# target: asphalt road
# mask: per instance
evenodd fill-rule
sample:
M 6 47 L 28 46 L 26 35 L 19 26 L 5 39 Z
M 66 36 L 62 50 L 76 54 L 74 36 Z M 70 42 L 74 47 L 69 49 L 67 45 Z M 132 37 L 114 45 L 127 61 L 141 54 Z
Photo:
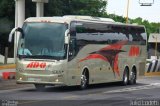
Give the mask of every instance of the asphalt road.
M 160 106 L 160 77 L 142 77 L 140 78 L 139 78 L 136 85 L 121 86 L 119 82 L 115 83 L 110 83 L 94 85 L 89 86 L 89 88 L 85 90 L 79 90 L 78 87 L 48 87 L 43 91 L 36 91 L 36 90 L 33 86 L 29 86 L 20 88 L 4 90 L 0 90 L 0 98 L 2 106 L 5 106 L 5 104 L 11 104 L 17 106 L 69 106 L 98 106 L 143 106 L 145 102 L 146 103 L 149 103 L 149 101 L 152 101 L 150 105 L 146 105 L 149 106 Z

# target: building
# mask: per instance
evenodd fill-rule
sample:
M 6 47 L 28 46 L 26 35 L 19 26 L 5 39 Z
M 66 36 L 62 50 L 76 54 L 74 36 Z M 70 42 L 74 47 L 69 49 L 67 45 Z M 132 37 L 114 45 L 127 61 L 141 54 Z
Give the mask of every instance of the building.
M 158 33 L 151 33 L 148 40 L 148 58 L 150 59 L 151 58 L 160 59 L 160 34 Z

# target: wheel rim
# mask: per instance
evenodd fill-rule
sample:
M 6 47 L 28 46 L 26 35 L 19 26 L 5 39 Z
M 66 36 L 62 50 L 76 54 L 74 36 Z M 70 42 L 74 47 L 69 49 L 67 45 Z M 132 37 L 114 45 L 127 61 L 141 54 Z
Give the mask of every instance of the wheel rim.
M 134 72 L 131 72 L 131 81 L 133 81 L 134 82 L 136 78 L 136 76 Z
M 128 80 L 127 74 L 125 72 L 124 81 L 126 84 Z
M 85 75 L 82 75 L 81 78 L 81 85 L 83 89 L 85 87 L 87 83 L 87 79 Z

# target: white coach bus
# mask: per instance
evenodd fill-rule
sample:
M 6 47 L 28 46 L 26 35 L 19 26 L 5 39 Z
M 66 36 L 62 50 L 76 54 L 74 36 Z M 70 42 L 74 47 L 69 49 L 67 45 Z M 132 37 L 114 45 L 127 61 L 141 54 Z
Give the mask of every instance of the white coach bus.
M 14 28 L 10 34 L 9 41 L 11 41 L 12 36 L 16 30 L 17 31 L 21 32 L 18 46 L 16 62 L 16 80 L 18 84 L 34 84 L 37 89 L 41 89 L 48 85 L 60 85 L 71 86 L 78 85 L 81 89 L 85 89 L 89 84 L 94 84 L 110 82 L 121 81 L 124 85 L 131 84 L 135 84 L 136 80 L 139 75 L 144 73 L 145 69 L 146 57 L 146 41 L 147 37 L 144 26 L 135 25 L 129 24 L 124 24 L 115 22 L 111 19 L 95 17 L 87 16 L 65 16 L 61 17 L 34 17 L 26 19 L 22 28 Z

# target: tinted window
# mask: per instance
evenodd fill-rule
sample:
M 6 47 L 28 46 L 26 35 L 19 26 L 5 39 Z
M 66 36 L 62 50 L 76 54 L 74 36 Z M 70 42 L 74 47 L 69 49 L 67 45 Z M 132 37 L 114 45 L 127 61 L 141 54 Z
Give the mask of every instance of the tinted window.
M 25 36 L 23 40 L 23 42 L 20 47 L 19 45 L 18 54 L 21 55 L 26 55 L 23 57 L 36 58 L 51 58 L 55 59 L 64 58 L 65 56 L 65 51 L 66 53 L 64 41 L 65 32 L 67 28 L 65 24 L 57 23 L 25 23 L 23 27 L 24 32 Z M 25 54 L 29 54 L 28 56 Z M 26 51 L 26 53 L 23 52 Z
M 71 38 L 73 41 L 74 39 L 74 43 L 70 44 L 70 48 L 69 51 L 71 51 L 73 57 L 72 58 L 76 56 L 80 49 L 84 47 L 85 45 L 90 44 L 112 44 L 116 43 L 120 41 L 128 41 L 127 45 L 145 45 L 146 43 L 146 35 L 144 27 L 136 26 L 130 26 L 114 24 L 95 23 L 84 22 L 71 22 L 70 32 Z
M 111 44 L 115 43 L 119 41 L 126 40 L 128 41 L 128 44 L 141 44 L 141 45 L 146 43 L 146 35 L 145 31 L 143 27 L 139 27 L 131 26 L 109 24 L 96 23 L 82 22 L 72 22 L 71 25 L 71 36 L 74 37 L 72 36 L 76 37 L 77 41 L 77 43 L 81 45 L 90 44 Z

